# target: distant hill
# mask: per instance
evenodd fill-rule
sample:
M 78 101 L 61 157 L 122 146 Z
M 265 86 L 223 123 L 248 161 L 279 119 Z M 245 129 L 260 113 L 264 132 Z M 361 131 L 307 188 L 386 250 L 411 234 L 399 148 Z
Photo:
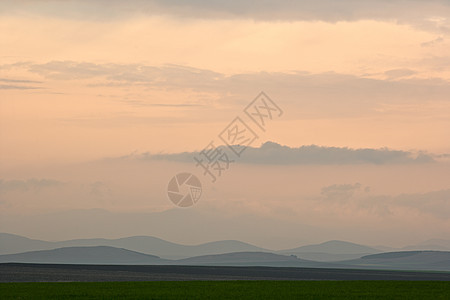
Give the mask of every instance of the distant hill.
M 28 251 L 39 250 L 46 250 L 54 248 L 51 242 L 43 241 L 34 239 L 30 239 L 22 236 L 12 234 L 4 233 L 0 233 L 0 254 L 11 254 L 24 252 Z
M 292 255 L 283 255 L 265 252 L 234 252 L 236 253 L 231 253 L 193 257 L 185 259 L 173 261 L 172 264 L 181 265 L 194 265 L 227 266 L 255 266 L 278 267 L 294 267 L 317 268 L 345 268 L 346 265 L 324 262 L 320 262 L 305 260 Z
M 365 256 L 359 259 L 342 262 L 339 263 L 360 267 L 376 269 L 388 269 L 411 270 L 433 270 L 450 271 L 450 251 L 401 251 L 399 252 L 389 252 Z
M 156 256 L 118 248 L 103 246 L 97 246 L 95 247 L 69 247 L 50 250 L 33 251 L 29 252 L 5 255 L 0 255 L 0 262 L 3 263 L 9 262 L 26 263 L 52 263 L 75 264 L 162 264 L 167 263 L 167 261 Z
M 231 253 L 212 255 L 199 256 L 175 261 L 176 264 L 189 265 L 233 265 L 238 266 L 247 265 L 270 266 L 276 265 L 281 266 L 285 265 L 296 266 L 305 261 L 293 256 L 288 256 L 265 252 L 234 252 L 236 253 Z
M 141 236 L 137 236 L 131 237 L 109 240 L 103 239 L 73 240 L 58 243 L 65 246 L 72 245 L 86 246 L 91 245 L 105 245 L 115 247 L 119 247 L 148 254 L 156 255 L 168 259 L 178 259 L 201 255 L 216 254 L 241 251 L 264 251 L 266 250 L 240 241 L 228 240 L 212 242 L 196 245 L 183 245 L 170 242 L 155 237 Z
M 404 251 L 402 252 L 394 252 L 382 253 L 364 256 L 358 259 L 335 262 L 322 262 L 306 260 L 291 256 L 260 252 L 244 252 L 202 256 L 179 260 L 173 262 L 174 264 L 191 265 L 216 265 L 221 266 L 225 265 L 234 266 L 272 266 L 280 267 L 284 266 L 291 267 L 328 268 L 365 269 L 407 270 L 446 271 L 450 271 L 450 252 L 434 251 Z
M 279 251 L 276 253 L 294 255 L 307 260 L 324 261 L 337 261 L 353 259 L 358 258 L 368 254 L 380 253 L 380 250 L 362 245 L 344 241 L 332 240 L 320 244 L 308 245 L 286 250 Z
M 309 245 L 291 249 L 280 251 L 283 252 L 290 252 L 305 253 L 316 252 L 320 253 L 341 254 L 368 253 L 377 253 L 381 252 L 377 249 L 358 244 L 349 242 L 336 240 L 331 240 L 333 241 L 329 241 L 319 244 Z
M 239 241 L 229 240 L 213 242 L 196 245 L 182 245 L 166 241 L 155 237 L 143 236 L 138 236 L 115 239 L 82 239 L 54 242 L 31 239 L 16 235 L 4 233 L 0 233 L 0 258 L 0 262 L 24 262 L 118 264 L 190 264 L 268 266 L 325 267 L 338 268 L 361 268 L 411 270 L 437 270 L 450 271 L 450 251 L 408 251 L 386 252 L 362 245 L 343 241 L 330 241 L 319 244 L 310 245 L 279 251 L 272 251 Z M 449 240 L 429 240 L 417 245 L 407 247 L 429 247 L 433 245 L 445 248 Z
M 197 265 L 262 266 L 314 266 L 321 267 L 314 262 L 308 262 L 297 258 L 293 256 L 287 256 L 264 252 L 238 252 L 222 254 L 198 256 L 185 259 L 175 260 L 166 260 L 153 255 L 149 255 L 124 249 L 105 246 L 97 246 L 93 247 L 67 247 L 49 250 L 32 251 L 23 253 L 3 255 L 0 255 L 0 263 L 41 263 L 64 264 L 109 264 L 118 265 L 122 264 L 133 265 Z
M 138 236 L 115 239 L 80 239 L 56 242 L 51 242 L 29 239 L 16 235 L 0 233 L 0 254 L 10 254 L 38 250 L 47 250 L 65 247 L 98 246 L 107 246 L 126 249 L 152 255 L 156 255 L 163 258 L 170 259 L 178 259 L 201 255 L 216 254 L 247 251 L 267 251 L 267 250 L 250 244 L 238 241 L 230 240 L 211 242 L 198 245 L 183 245 L 170 242 L 155 237 L 143 236 Z
M 82 264 L 145 265 L 188 265 L 233 266 L 256 266 L 289 267 L 324 268 L 405 270 L 444 271 L 450 272 L 450 252 L 438 251 L 407 251 L 382 253 L 364 256 L 358 259 L 335 262 L 322 262 L 305 260 L 292 255 L 283 255 L 266 252 L 238 252 L 210 255 L 205 255 L 176 260 L 163 259 L 156 256 L 108 246 L 96 246 L 92 247 L 67 247 L 48 250 L 43 250 L 14 254 L 0 255 L 0 263 L 42 263 L 65 264 Z

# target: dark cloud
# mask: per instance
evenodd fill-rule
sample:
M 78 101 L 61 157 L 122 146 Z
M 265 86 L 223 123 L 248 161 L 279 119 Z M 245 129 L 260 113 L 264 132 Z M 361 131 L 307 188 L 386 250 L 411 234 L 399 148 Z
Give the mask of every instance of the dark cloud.
M 351 164 L 374 164 L 378 165 L 389 164 L 407 164 L 426 163 L 435 162 L 430 155 L 421 153 L 415 154 L 411 152 L 395 150 L 391 150 L 386 148 L 378 149 L 357 149 L 333 147 L 326 147 L 314 145 L 304 146 L 293 148 L 287 146 L 283 146 L 273 142 L 266 142 L 258 148 L 252 147 L 247 147 L 237 162 L 241 163 L 260 164 L 297 165 L 328 165 Z M 136 158 L 141 159 L 167 160 L 183 162 L 193 162 L 193 157 L 200 154 L 197 152 L 184 152 L 173 154 L 149 154 L 137 155 Z M 222 151 L 229 151 L 226 146 L 221 146 Z
M 449 32 L 449 21 L 444 18 L 435 18 L 448 16 L 450 11 L 450 2 L 446 0 L 432 0 L 428 1 L 406 0 L 342 0 L 338 1 L 328 0 L 321 1 L 307 0 L 264 0 L 260 1 L 246 0 L 237 1 L 215 0 L 195 0 L 191 1 L 177 0 L 133 0 L 129 1 L 111 0 L 99 0 L 95 1 L 83 0 L 78 1 L 70 0 L 36 0 L 32 1 L 5 1 L 0 4 L 0 12 L 7 13 L 20 13 L 24 11 L 64 18 L 70 18 L 94 20 L 108 20 L 132 17 L 137 14 L 144 15 L 169 15 L 181 18 L 224 19 L 237 18 L 264 21 L 282 20 L 289 21 L 297 20 L 335 22 L 342 21 L 373 20 L 384 20 L 412 24 L 421 28 L 438 31 L 445 33 Z
M 302 146 L 298 148 L 291 148 L 287 146 L 282 146 L 276 143 L 271 142 L 267 142 L 259 148 L 252 148 L 246 149 L 246 154 L 243 160 L 244 162 L 259 163 L 294 164 L 359 164 L 363 163 L 376 164 L 391 164 L 416 163 L 429 162 L 433 161 L 432 157 L 425 154 L 421 154 L 414 158 L 412 153 L 404 151 L 392 150 L 386 148 L 382 149 L 356 149 L 333 147 L 326 147 L 314 145 L 306 146 Z

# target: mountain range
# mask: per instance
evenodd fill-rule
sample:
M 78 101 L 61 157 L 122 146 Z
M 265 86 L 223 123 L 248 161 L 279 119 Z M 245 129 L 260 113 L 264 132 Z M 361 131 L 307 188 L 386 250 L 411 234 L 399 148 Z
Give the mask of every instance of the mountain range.
M 94 247 L 68 247 L 46 250 L 33 251 L 21 253 L 4 255 L 0 255 L 0 262 L 36 263 L 78 264 L 163 264 L 169 262 L 154 255 L 149 255 L 125 249 L 106 246 L 96 246 Z
M 183 245 L 170 242 L 155 237 L 141 236 L 129 237 L 117 239 L 83 239 L 53 242 L 32 239 L 12 234 L 0 233 L 0 263 L 18 262 L 26 263 L 101 264 L 179 265 L 258 266 L 332 268 L 347 268 L 450 271 L 450 251 L 423 250 L 419 251 L 393 251 L 385 252 L 379 249 L 358 244 L 342 241 L 329 241 L 319 244 L 309 245 L 278 251 L 273 251 L 235 240 L 219 241 L 195 245 Z M 416 245 L 408 246 L 404 248 L 419 248 L 434 244 L 437 248 L 444 248 L 449 241 L 443 240 L 432 240 Z
M 286 250 L 278 251 L 278 253 L 282 254 L 295 255 L 304 259 L 318 261 L 338 261 L 359 258 L 365 255 L 378 253 L 382 252 L 381 250 L 366 246 L 348 242 L 342 241 L 332 240 L 320 244 L 308 245 Z
M 167 260 L 159 257 L 125 249 L 106 246 L 95 246 L 93 247 L 67 247 L 48 250 L 33 251 L 15 254 L 0 255 L 0 263 L 29 263 L 52 264 L 74 264 L 115 265 L 177 265 L 200 266 L 249 266 L 323 268 L 346 269 L 371 269 L 404 270 L 439 271 L 450 272 L 450 251 L 412 251 L 390 252 L 365 256 L 358 259 L 338 262 L 319 262 L 300 259 L 293 255 L 283 255 L 266 252 L 236 252 L 221 254 L 199 256 L 177 260 Z
M 179 259 L 202 255 L 216 254 L 245 251 L 271 251 L 253 245 L 238 241 L 228 240 L 205 243 L 197 245 L 183 245 L 163 240 L 159 238 L 147 236 L 138 236 L 115 239 L 81 239 L 53 242 L 31 239 L 17 235 L 4 233 L 0 233 L 0 254 L 11 254 L 29 251 L 40 250 L 47 250 L 66 247 L 85 246 L 107 246 L 126 249 L 152 255 L 156 255 L 168 259 Z

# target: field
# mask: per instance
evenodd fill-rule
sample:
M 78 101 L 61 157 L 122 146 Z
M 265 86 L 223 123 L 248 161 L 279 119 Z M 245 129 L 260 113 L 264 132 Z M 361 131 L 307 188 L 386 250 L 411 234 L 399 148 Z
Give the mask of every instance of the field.
M 411 281 L 450 281 L 450 272 L 405 271 L 385 270 L 345 269 L 319 268 L 273 267 L 256 267 L 206 266 L 187 266 L 129 265 L 100 265 L 26 264 L 9 263 L 0 265 L 0 282 L 93 282 L 144 281 L 187 281 L 197 280 L 201 281 L 224 280 L 351 280 L 388 280 Z
M 446 272 L 425 272 L 374 270 L 296 268 L 270 267 L 179 266 L 90 265 L 23 264 L 0 264 L 0 299 L 9 299 L 153 299 L 290 299 L 294 298 L 309 299 L 450 299 L 450 274 Z
M 2 299 L 74 299 L 78 298 L 89 299 L 220 299 L 259 299 L 263 298 L 278 299 L 407 299 L 450 299 L 450 282 L 417 281 L 413 282 L 409 281 L 174 281 L 155 281 L 153 282 L 98 282 L 46 283 L 0 283 L 0 294 Z

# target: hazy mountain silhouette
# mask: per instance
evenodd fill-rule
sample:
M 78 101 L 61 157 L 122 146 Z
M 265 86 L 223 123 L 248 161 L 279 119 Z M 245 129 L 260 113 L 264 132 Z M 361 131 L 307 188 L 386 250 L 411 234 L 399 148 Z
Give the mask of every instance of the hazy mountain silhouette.
M 300 253 L 311 252 L 317 252 L 339 254 L 366 253 L 376 253 L 381 252 L 377 249 L 366 246 L 354 243 L 343 241 L 335 240 L 331 240 L 333 241 L 328 241 L 323 243 L 303 246 L 291 249 L 285 250 L 282 252 L 296 252 Z
M 65 247 L 84 246 L 108 246 L 122 248 L 147 254 L 154 255 L 169 259 L 177 259 L 203 255 L 224 253 L 246 251 L 267 251 L 267 250 L 250 244 L 238 241 L 230 240 L 211 242 L 198 245 L 183 245 L 170 242 L 155 237 L 141 236 L 130 237 L 115 239 L 80 239 L 56 242 L 49 242 L 29 239 L 16 235 L 0 233 L 0 254 L 10 254 L 38 250 L 47 250 Z
M 0 215 L 0 231 L 12 233 L 27 232 L 28 237 L 44 236 L 48 239 L 63 241 L 68 239 L 65 237 L 78 237 L 83 232 L 89 234 L 89 238 L 105 237 L 105 233 L 111 234 L 111 228 L 114 228 L 114 235 L 120 237 L 129 237 L 139 235 L 162 237 L 171 241 L 181 241 L 185 244 L 198 244 L 208 241 L 227 240 L 252 241 L 252 243 L 263 244 L 268 240 L 277 241 L 292 238 L 298 231 L 302 232 L 302 240 L 312 240 L 318 235 L 329 234 L 328 230 L 277 218 L 245 214 L 230 215 L 224 214 L 217 210 L 208 208 L 208 213 L 196 209 L 190 210 L 181 210 L 175 208 L 160 212 L 146 212 L 138 213 L 112 212 L 100 209 L 73 210 L 27 216 L 15 215 Z M 232 251 L 261 251 L 263 250 L 245 248 Z M 192 233 L 192 239 L 185 238 L 186 233 Z M 209 253 L 199 253 L 193 255 L 200 255 Z M 23 251 L 29 251 L 35 249 L 26 249 Z M 183 223 L 182 227 L 176 226 Z M 276 241 L 270 243 L 276 245 Z
M 36 250 L 44 250 L 56 248 L 57 247 L 53 247 L 51 242 L 43 241 L 42 240 L 30 239 L 22 236 L 6 233 L 0 233 L 0 254 L 12 254 Z
M 94 247 L 67 247 L 48 250 L 33 251 L 14 254 L 0 255 L 0 263 L 43 263 L 66 264 L 109 264 L 150 265 L 233 265 L 252 266 L 307 266 L 321 267 L 314 262 L 308 262 L 295 257 L 264 252 L 237 252 L 221 254 L 199 256 L 178 260 L 170 260 L 162 259 L 156 256 L 141 253 L 125 249 L 106 246 L 96 246 Z
M 95 247 L 69 247 L 50 250 L 33 251 L 29 252 L 5 255 L 0 255 L 0 262 L 44 263 L 73 264 L 163 264 L 168 262 L 153 255 L 149 255 L 125 249 L 103 246 L 97 246 Z
M 441 270 L 450 271 L 450 252 L 438 251 L 401 251 L 380 253 L 380 250 L 362 245 L 343 241 L 330 241 L 319 244 L 305 246 L 279 251 L 272 251 L 254 246 L 243 242 L 231 240 L 206 243 L 198 245 L 182 245 L 166 241 L 155 237 L 139 236 L 116 239 L 82 239 L 54 242 L 31 239 L 12 234 L 0 233 L 0 262 L 82 263 L 103 264 L 178 264 L 241 265 L 322 267 L 351 268 L 397 269 L 408 270 Z M 426 247 L 430 244 L 444 248 L 448 240 L 430 240 L 417 245 L 407 247 Z
M 450 252 L 446 251 L 401 251 L 399 252 L 392 252 L 382 253 L 365 256 L 359 259 L 342 262 L 356 267 L 360 267 L 376 269 L 388 269 L 411 270 L 433 270 L 450 271 Z
M 332 241 L 328 241 L 320 244 L 308 245 L 286 250 L 279 251 L 276 253 L 284 254 L 295 255 L 303 259 L 309 260 L 320 261 L 339 261 L 352 259 L 359 258 L 368 254 L 379 253 L 383 251 L 370 247 L 354 243 L 342 241 L 334 240 Z
M 105 245 L 115 247 L 120 247 L 139 252 L 156 255 L 168 259 L 178 259 L 201 255 L 214 254 L 242 251 L 264 251 L 264 249 L 239 241 L 229 240 L 212 242 L 196 245 L 183 245 L 170 242 L 155 237 L 139 236 L 131 237 L 116 239 L 96 239 L 76 240 L 64 241 L 57 244 L 65 246 L 74 245 L 82 246 L 97 245 Z
M 106 246 L 96 246 L 94 247 L 67 247 L 49 250 L 34 251 L 16 254 L 0 255 L 0 263 L 43 263 L 66 264 L 109 264 L 118 265 L 122 264 L 131 265 L 201 265 L 234 266 L 262 266 L 285 267 L 330 268 L 361 269 L 411 270 L 446 271 L 450 271 L 450 252 L 438 251 L 406 251 L 382 253 L 364 256 L 358 259 L 335 262 L 320 262 L 301 259 L 294 256 L 283 255 L 266 252 L 236 252 L 220 254 L 198 256 L 177 260 L 162 259 L 157 256 L 137 252 L 125 249 Z
M 260 252 L 247 252 L 229 253 L 217 255 L 210 255 L 194 257 L 175 261 L 171 264 L 184 265 L 191 265 L 244 266 L 302 267 L 313 268 L 335 268 L 358 269 L 374 269 L 399 270 L 450 271 L 450 252 L 434 251 L 404 251 L 398 252 L 381 253 L 365 256 L 359 259 L 334 262 L 321 262 L 301 259 L 294 256 L 281 255 L 272 253 Z
M 250 265 L 266 266 L 283 265 L 296 266 L 305 261 L 293 256 L 288 256 L 265 252 L 236 252 L 232 253 L 199 256 L 178 260 L 176 262 L 177 264 L 190 265 Z

